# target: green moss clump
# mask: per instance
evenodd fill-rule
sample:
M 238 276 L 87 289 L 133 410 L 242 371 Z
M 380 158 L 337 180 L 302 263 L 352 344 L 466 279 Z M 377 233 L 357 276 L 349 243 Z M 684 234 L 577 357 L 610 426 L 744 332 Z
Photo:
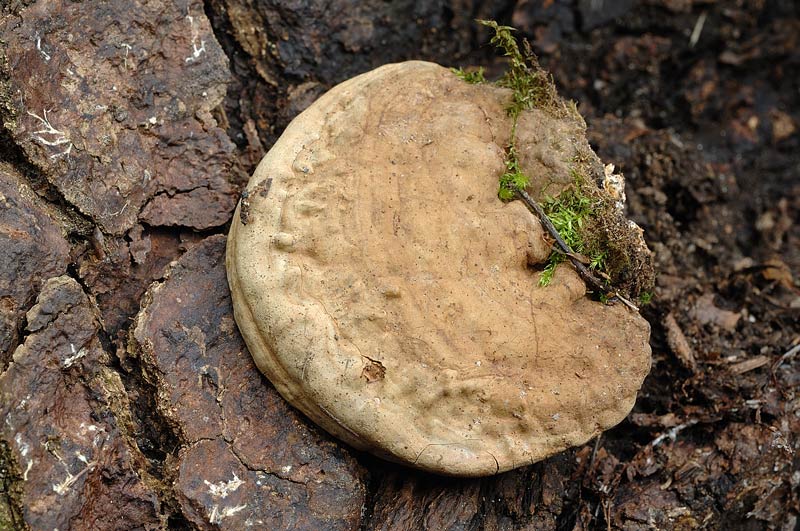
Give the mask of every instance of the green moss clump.
M 590 269 L 602 273 L 607 269 L 608 249 L 602 244 L 602 239 L 597 237 L 592 231 L 597 210 L 601 205 L 601 201 L 593 197 L 585 191 L 584 182 L 581 176 L 575 172 L 575 179 L 572 185 L 555 197 L 548 197 L 542 204 L 543 209 L 559 234 L 579 258 L 586 263 Z M 547 286 L 550 282 L 557 266 L 567 258 L 564 254 L 554 250 L 551 254 L 539 280 L 540 286 Z
M 22 514 L 22 477 L 9 447 L 5 441 L 0 441 L 0 529 L 28 529 Z
M 502 78 L 497 81 L 497 85 L 512 90 L 512 98 L 505 111 L 512 119 L 512 129 L 506 153 L 506 170 L 500 179 L 498 195 L 501 200 L 507 201 L 513 199 L 517 190 L 524 189 L 531 181 L 521 170 L 516 147 L 516 134 L 518 119 L 522 112 L 537 107 L 555 107 L 560 102 L 551 78 L 539 67 L 538 61 L 532 52 L 528 43 L 524 41 L 524 54 L 520 49 L 513 35 L 514 28 L 498 25 L 495 21 L 479 20 L 477 22 L 495 31 L 494 35 L 489 42 L 497 47 L 509 60 L 509 67 Z
M 594 274 L 597 285 L 607 284 L 608 292 L 596 294 L 603 299 L 610 293 L 648 299 L 646 293 L 652 290 L 653 278 L 652 256 L 647 249 L 641 246 L 640 236 L 631 230 L 629 223 L 612 199 L 595 184 L 603 181 L 602 168 L 594 156 L 577 156 L 572 162 L 572 183 L 556 197 L 548 197 L 541 205 L 545 214 L 572 251 L 571 258 L 582 261 Z M 558 96 L 551 76 L 541 68 L 527 41 L 522 40 L 522 50 L 513 34 L 515 28 L 498 25 L 495 21 L 480 20 L 476 21 L 494 31 L 490 41 L 508 58 L 508 69 L 495 84 L 511 90 L 511 97 L 505 109 L 512 122 L 505 158 L 505 170 L 499 180 L 498 197 L 504 201 L 513 200 L 530 185 L 531 181 L 522 168 L 516 143 L 518 119 L 524 111 L 537 109 L 557 118 L 565 118 L 585 124 L 574 102 L 564 100 Z M 540 285 L 548 285 L 558 265 L 569 257 L 558 251 L 553 251 L 540 277 Z M 485 82 L 482 70 L 473 75 L 462 70 L 453 70 L 456 75 L 468 82 Z
M 498 195 L 501 200 L 508 201 L 514 199 L 515 195 L 515 191 L 526 188 L 531 180 L 522 172 L 518 156 L 515 148 L 512 144 L 508 149 L 506 160 L 506 171 L 501 175 Z
M 512 90 L 512 101 L 507 108 L 507 112 L 515 121 L 521 112 L 536 107 L 552 106 L 558 99 L 552 79 L 539 67 L 538 60 L 531 50 L 528 42 L 524 40 L 524 53 L 520 50 L 516 40 L 512 33 L 515 29 L 509 26 L 502 26 L 491 20 L 478 20 L 477 22 L 494 30 L 495 34 L 489 42 L 499 49 L 509 60 L 509 67 L 502 78 L 497 81 L 498 85 Z
M 479 66 L 478 70 L 472 71 L 467 71 L 462 68 L 451 68 L 451 71 L 458 77 L 464 81 L 471 84 L 475 84 L 486 83 L 487 81 L 484 75 L 484 68 Z

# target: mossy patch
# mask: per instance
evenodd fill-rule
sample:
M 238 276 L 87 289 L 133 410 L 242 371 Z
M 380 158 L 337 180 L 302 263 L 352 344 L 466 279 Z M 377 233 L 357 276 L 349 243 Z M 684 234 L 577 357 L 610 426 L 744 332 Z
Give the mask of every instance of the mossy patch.
M 475 84 L 486 83 L 487 81 L 484 75 L 484 71 L 483 67 L 480 67 L 476 70 L 465 70 L 462 68 L 451 68 L 451 71 L 458 77 L 464 81 L 471 84 Z
M 9 447 L 5 441 L 0 441 L 0 529 L 29 529 L 23 520 L 21 499 L 22 495 L 22 477 Z
M 638 300 L 640 306 L 645 306 L 651 304 L 654 295 L 652 291 L 645 291 L 640 294 Z
M 547 197 L 542 204 L 543 209 L 560 235 L 573 251 L 579 260 L 583 261 L 590 269 L 601 272 L 606 271 L 606 260 L 608 252 L 592 234 L 589 230 L 598 204 L 598 199 L 592 197 L 586 193 L 583 179 L 578 176 L 573 184 L 557 196 L 553 197 Z M 547 286 L 550 282 L 557 266 L 566 259 L 565 255 L 554 250 L 551 254 L 539 280 L 540 286 Z
M 635 298 L 652 291 L 654 280 L 652 256 L 642 242 L 638 229 L 627 220 L 610 194 L 599 187 L 604 180 L 602 164 L 588 147 L 575 140 L 569 176 L 537 176 L 539 182 L 546 181 L 534 194 L 538 197 L 545 214 L 572 251 L 570 259 L 582 261 L 600 281 L 595 285 L 608 284 L 607 293 L 615 293 Z M 586 127 L 575 103 L 559 97 L 551 76 L 541 68 L 527 41 L 523 40 L 521 49 L 513 34 L 516 29 L 488 20 L 477 20 L 495 32 L 489 41 L 508 58 L 508 68 L 495 85 L 510 89 L 511 96 L 505 110 L 512 122 L 508 143 L 506 147 L 505 168 L 499 180 L 498 197 L 505 202 L 516 199 L 520 191 L 528 191 L 533 186 L 531 177 L 522 166 L 518 144 L 517 130 L 520 117 L 528 111 L 542 112 L 557 120 L 563 119 L 576 125 L 576 135 L 582 137 Z M 540 277 L 540 285 L 548 286 L 557 266 L 569 258 L 564 253 L 553 250 Z M 455 75 L 470 83 L 486 83 L 482 69 L 476 73 L 454 68 Z M 557 195 L 547 196 L 547 187 L 557 185 Z
M 495 31 L 489 42 L 505 54 L 509 62 L 508 68 L 502 78 L 497 81 L 498 85 L 512 90 L 513 98 L 507 109 L 508 115 L 515 119 L 522 111 L 537 107 L 551 106 L 558 99 L 554 85 L 548 75 L 538 65 L 538 61 L 525 40 L 525 54 L 522 53 L 512 33 L 515 29 L 511 27 L 498 25 L 495 21 L 479 20 L 479 23 Z
M 516 148 L 513 144 L 508 147 L 506 161 L 505 160 L 506 170 L 500 177 L 500 184 L 498 192 L 498 197 L 502 200 L 506 201 L 511 200 L 515 197 L 516 190 L 527 188 L 530 183 L 529 177 L 522 172 L 519 158 L 517 154 Z
M 501 175 L 498 197 L 505 201 L 514 199 L 518 190 L 524 190 L 530 183 L 530 179 L 522 169 L 517 148 L 517 126 L 520 115 L 525 111 L 537 108 L 559 117 L 579 115 L 575 103 L 568 104 L 558 96 L 552 77 L 541 68 L 527 41 L 523 41 L 523 52 L 512 34 L 515 28 L 498 25 L 495 21 L 479 20 L 479 23 L 495 31 L 489 43 L 494 45 L 508 58 L 509 66 L 502 78 L 496 82 L 500 86 L 511 89 L 512 97 L 505 111 L 512 119 L 512 130 L 506 152 L 506 171 Z M 586 253 L 587 266 L 605 276 L 606 261 L 609 251 L 593 230 L 603 199 L 590 188 L 581 172 L 573 169 L 573 183 L 556 197 L 547 197 L 542 206 L 560 235 L 581 260 Z M 540 278 L 540 286 L 548 285 L 558 264 L 567 259 L 564 254 L 553 251 Z
M 10 67 L 6 51 L 8 46 L 4 41 L 0 40 L 0 120 L 4 128 L 10 132 L 15 131 L 17 124 L 17 110 L 12 98 L 12 87 L 10 79 Z
M 579 259 L 617 291 L 630 298 L 640 299 L 643 294 L 653 293 L 654 277 L 651 253 L 641 243 L 638 235 L 610 195 L 597 186 L 588 169 L 588 164 L 577 163 L 573 173 L 573 182 L 557 196 L 545 198 L 542 205 L 548 217 Z M 541 286 L 548 284 L 556 267 L 566 259 L 565 255 L 554 250 L 551 254 L 540 279 Z
M 491 20 L 477 20 L 481 24 L 491 29 L 495 32 L 489 41 L 508 58 L 508 67 L 504 75 L 494 84 L 511 90 L 512 94 L 510 102 L 506 107 L 506 112 L 512 120 L 511 132 L 506 151 L 506 170 L 500 178 L 498 193 L 499 198 L 505 201 L 512 200 L 515 196 L 515 190 L 524 189 L 530 184 L 530 178 L 523 171 L 520 163 L 517 145 L 517 127 L 520 114 L 533 108 L 542 110 L 556 117 L 576 117 L 583 123 L 573 102 L 568 103 L 558 96 L 552 77 L 539 66 L 538 60 L 527 41 L 523 41 L 522 51 L 513 35 L 515 29 L 509 26 L 502 26 Z

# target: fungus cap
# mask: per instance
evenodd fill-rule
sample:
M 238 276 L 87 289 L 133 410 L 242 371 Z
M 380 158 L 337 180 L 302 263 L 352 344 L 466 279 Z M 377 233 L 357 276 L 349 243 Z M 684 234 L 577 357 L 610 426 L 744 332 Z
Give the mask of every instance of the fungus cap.
M 431 472 L 460 476 L 488 475 L 528 464 L 585 441 L 621 421 L 629 412 L 650 365 L 649 326 L 644 319 L 621 305 L 607 306 L 585 297 L 585 285 L 569 265 L 560 264 L 549 287 L 540 287 L 531 265 L 545 261 L 550 251 L 539 222 L 518 202 L 502 203 L 496 196 L 511 124 L 504 110 L 510 92 L 492 85 L 469 85 L 442 67 L 424 61 L 387 65 L 337 85 L 296 118 L 260 163 L 237 210 L 228 238 L 227 267 L 237 323 L 258 367 L 287 400 L 325 430 L 354 447 Z M 547 173 L 553 181 L 569 179 L 569 160 L 587 150 L 583 121 L 576 117 L 559 118 L 536 110 L 524 113 L 519 124 L 521 158 L 532 174 Z

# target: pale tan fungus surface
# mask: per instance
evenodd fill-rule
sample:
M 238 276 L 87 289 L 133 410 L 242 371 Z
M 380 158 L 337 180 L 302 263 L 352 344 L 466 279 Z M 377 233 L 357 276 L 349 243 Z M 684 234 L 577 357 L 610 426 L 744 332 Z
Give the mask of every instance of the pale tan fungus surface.
M 335 87 L 294 120 L 260 164 L 249 183 L 245 209 L 237 212 L 229 234 L 227 264 L 237 323 L 258 366 L 286 399 L 323 428 L 354 447 L 432 472 L 462 476 L 488 475 L 531 463 L 583 442 L 624 419 L 650 366 L 649 326 L 643 318 L 621 305 L 607 306 L 585 297 L 585 285 L 569 266 L 561 264 L 550 287 L 538 287 L 538 273 L 527 264 L 545 261 L 549 251 L 539 224 L 520 202 L 502 203 L 496 196 L 510 124 L 503 110 L 510 92 L 492 86 L 467 84 L 442 67 L 422 61 L 383 66 Z M 546 179 L 564 180 L 576 151 L 587 149 L 582 120 L 555 119 L 538 110 L 519 122 L 524 160 L 552 173 Z

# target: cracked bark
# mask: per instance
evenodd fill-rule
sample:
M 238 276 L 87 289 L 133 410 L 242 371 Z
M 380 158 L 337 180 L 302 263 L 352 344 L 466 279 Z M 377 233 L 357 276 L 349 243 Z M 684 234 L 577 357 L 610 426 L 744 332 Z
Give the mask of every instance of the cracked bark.
M 37 198 L 22 176 L 9 165 L 0 164 L 0 246 L 3 258 L 0 264 L 0 331 L 0 372 L 8 365 L 10 355 L 18 343 L 25 313 L 30 307 L 42 281 L 66 271 L 69 247 L 62 235 L 51 208 Z
M 176 493 L 183 513 L 195 525 L 202 528 L 213 518 L 218 528 L 240 529 L 249 520 L 272 528 L 351 529 L 358 524 L 364 497 L 364 471 L 349 452 L 305 422 L 278 395 L 256 369 L 235 327 L 224 268 L 225 237 L 213 235 L 191 249 L 171 268 L 164 281 L 151 287 L 132 334 L 136 356 L 158 385 L 158 409 L 181 429 L 177 454 Z M 222 500 L 208 485 L 242 481 L 241 486 Z M 210 387 L 202 374 L 218 379 Z
M 96 310 L 78 283 L 68 276 L 53 277 L 46 282 L 36 304 L 28 313 L 28 335 L 15 352 L 13 361 L 0 378 L 0 412 L 5 420 L 0 437 L 11 444 L 12 465 L 22 479 L 23 487 L 18 499 L 25 523 L 34 529 L 68 528 L 71 521 L 95 522 L 99 528 L 108 528 L 116 522 L 127 522 L 132 526 L 160 526 L 164 523 L 157 491 L 149 475 L 133 472 L 142 466 L 144 458 L 130 439 L 128 398 L 119 376 L 110 366 L 110 357 L 102 347 L 97 334 L 100 328 Z

